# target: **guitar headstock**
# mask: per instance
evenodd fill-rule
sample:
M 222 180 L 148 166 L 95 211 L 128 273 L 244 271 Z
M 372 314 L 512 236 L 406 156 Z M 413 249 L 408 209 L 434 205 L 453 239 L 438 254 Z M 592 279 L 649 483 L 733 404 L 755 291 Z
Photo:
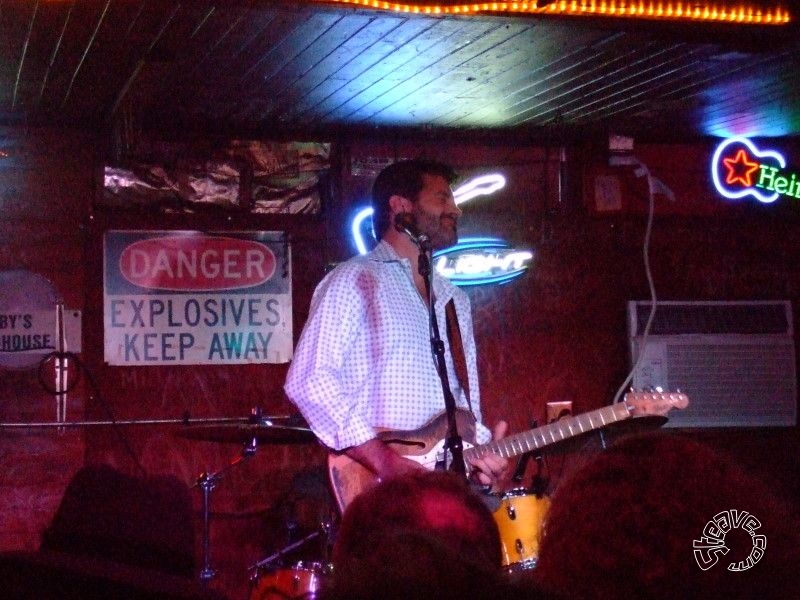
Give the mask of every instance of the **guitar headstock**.
M 654 415 L 659 415 L 664 416 L 673 408 L 683 409 L 687 407 L 689 403 L 689 399 L 687 395 L 678 391 L 647 391 L 637 392 L 633 391 L 625 394 L 623 401 L 631 412 L 633 416 Z

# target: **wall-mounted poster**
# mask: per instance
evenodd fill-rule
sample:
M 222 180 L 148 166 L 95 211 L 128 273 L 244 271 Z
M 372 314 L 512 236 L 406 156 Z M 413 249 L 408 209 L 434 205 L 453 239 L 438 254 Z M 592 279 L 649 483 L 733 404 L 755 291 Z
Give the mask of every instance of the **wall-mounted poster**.
M 189 213 L 214 211 L 268 214 L 314 214 L 320 211 L 323 199 L 328 194 L 331 148 L 331 143 L 313 142 L 269 142 L 253 140 L 232 140 L 214 146 L 202 147 L 185 143 L 152 143 L 135 158 L 126 158 L 124 164 L 105 165 L 103 192 L 98 204 L 105 208 L 149 210 L 172 213 Z
M 252 171 L 252 182 L 248 187 L 251 212 L 271 214 L 313 214 L 319 212 L 321 205 L 321 199 L 327 190 L 330 161 L 330 143 L 301 142 L 273 143 L 257 141 L 242 141 L 234 140 L 229 144 L 228 153 L 232 156 L 247 164 Z
M 104 357 L 108 364 L 118 366 L 140 366 L 192 364 L 286 363 L 292 356 L 291 258 L 288 240 L 283 232 L 117 231 L 106 231 L 104 238 Z

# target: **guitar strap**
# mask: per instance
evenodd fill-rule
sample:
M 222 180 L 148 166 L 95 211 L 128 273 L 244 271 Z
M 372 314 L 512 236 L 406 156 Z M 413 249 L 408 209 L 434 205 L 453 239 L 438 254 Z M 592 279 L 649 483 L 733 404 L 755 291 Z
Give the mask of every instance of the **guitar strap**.
M 464 351 L 462 338 L 455 307 L 454 300 L 451 298 L 445 306 L 447 335 L 455 371 L 461 387 L 464 392 L 470 412 L 475 417 L 471 403 L 467 364 Z

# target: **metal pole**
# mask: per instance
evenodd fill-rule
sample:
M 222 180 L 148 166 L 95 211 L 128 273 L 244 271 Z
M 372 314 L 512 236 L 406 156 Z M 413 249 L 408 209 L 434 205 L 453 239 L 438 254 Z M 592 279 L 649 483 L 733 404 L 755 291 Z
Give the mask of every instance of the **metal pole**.
M 209 475 L 208 473 L 202 473 L 198 479 L 197 484 L 202 489 L 203 495 L 203 567 L 199 575 L 201 582 L 207 583 L 216 575 L 216 571 L 210 567 L 210 492 L 214 489 L 216 476 Z

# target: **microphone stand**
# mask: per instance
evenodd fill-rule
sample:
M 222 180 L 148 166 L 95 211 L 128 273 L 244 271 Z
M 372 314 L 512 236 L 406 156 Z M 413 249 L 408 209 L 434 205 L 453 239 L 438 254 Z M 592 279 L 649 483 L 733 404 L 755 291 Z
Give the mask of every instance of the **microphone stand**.
M 456 404 L 449 384 L 444 353 L 444 344 L 441 339 L 435 312 L 434 299 L 432 291 L 431 249 L 429 242 L 426 237 L 420 235 L 417 245 L 419 249 L 418 270 L 425 283 L 429 313 L 429 325 L 431 333 L 431 344 L 443 390 L 447 419 L 447 433 L 444 445 L 445 457 L 445 466 L 448 451 L 452 460 L 449 465 L 449 470 L 466 476 L 466 466 L 463 456 L 463 441 L 458 432 L 456 420 Z

